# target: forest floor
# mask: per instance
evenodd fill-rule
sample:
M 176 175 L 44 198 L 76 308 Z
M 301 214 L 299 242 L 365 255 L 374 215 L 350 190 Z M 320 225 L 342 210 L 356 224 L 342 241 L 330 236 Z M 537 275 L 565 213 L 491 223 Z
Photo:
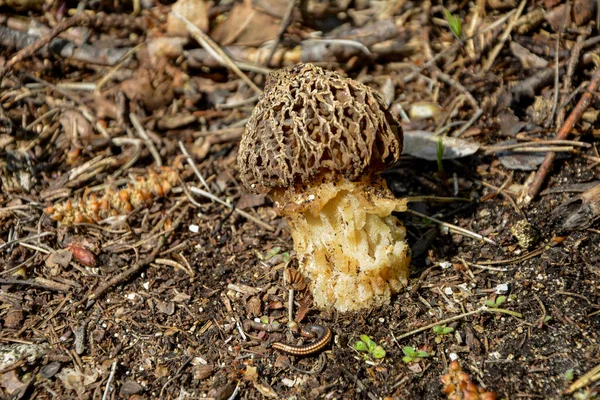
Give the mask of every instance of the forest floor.
M 600 388 L 600 227 L 595 222 L 600 214 L 599 35 L 595 1 L 445 1 L 408 1 L 340 0 L 327 2 L 276 0 L 232 1 L 181 0 L 165 5 L 149 0 L 131 2 L 12 0 L 0 4 L 0 398 L 29 399 L 191 399 L 200 398 L 457 399 L 496 398 L 593 399 Z M 267 196 L 249 194 L 241 184 L 236 163 L 239 140 L 271 70 L 307 61 L 360 81 L 376 90 L 405 130 L 405 153 L 398 164 L 382 173 L 396 197 L 430 196 L 410 205 L 411 212 L 397 214 L 407 228 L 412 257 L 409 285 L 381 309 L 342 313 L 317 308 L 300 282 L 292 293 L 289 278 L 298 267 L 290 231 Z M 299 343 L 299 335 L 288 329 L 289 316 L 300 325 L 317 324 L 330 328 L 334 338 L 322 352 L 304 357 L 283 354 L 270 347 L 275 342 Z M 358 351 L 361 338 L 386 351 Z M 198 29 L 188 28 L 176 15 L 187 17 Z M 450 364 L 455 359 L 466 374 L 457 374 Z M 461 388 L 441 383 L 462 378 Z M 432 197 L 455 199 L 440 203 Z

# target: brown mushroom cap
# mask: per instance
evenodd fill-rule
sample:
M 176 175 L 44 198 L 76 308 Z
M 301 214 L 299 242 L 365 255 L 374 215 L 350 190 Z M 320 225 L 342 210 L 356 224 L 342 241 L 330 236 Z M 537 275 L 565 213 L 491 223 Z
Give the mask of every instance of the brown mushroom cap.
M 327 176 L 330 180 L 338 173 L 353 181 L 358 179 L 366 172 L 377 172 L 396 162 L 402 150 L 402 130 L 397 121 L 387 110 L 378 94 L 368 87 L 358 82 L 310 64 L 300 64 L 276 71 L 268 76 L 265 89 L 247 124 L 239 149 L 238 164 L 243 182 L 251 191 L 260 192 L 310 183 L 316 176 Z

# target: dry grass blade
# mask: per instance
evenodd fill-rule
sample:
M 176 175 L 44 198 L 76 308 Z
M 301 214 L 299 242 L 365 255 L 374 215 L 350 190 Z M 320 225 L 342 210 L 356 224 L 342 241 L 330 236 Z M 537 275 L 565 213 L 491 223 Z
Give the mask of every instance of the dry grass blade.
M 206 34 L 183 16 L 175 11 L 171 11 L 174 16 L 185 23 L 190 33 L 203 47 L 206 50 L 216 59 L 220 61 L 223 65 L 229 68 L 253 89 L 258 94 L 262 94 L 262 90 L 245 74 L 240 69 L 230 57 Z
M 600 379 L 600 364 L 589 371 L 570 385 L 568 389 L 565 392 L 565 394 L 569 394 L 579 389 L 583 388 L 583 387 Z
M 476 233 L 452 224 L 447 223 L 435 218 L 426 215 L 413 210 L 408 209 L 405 212 L 434 222 L 451 230 L 462 235 L 476 239 L 485 241 L 485 242 L 495 246 L 497 246 L 497 243 L 490 239 Z

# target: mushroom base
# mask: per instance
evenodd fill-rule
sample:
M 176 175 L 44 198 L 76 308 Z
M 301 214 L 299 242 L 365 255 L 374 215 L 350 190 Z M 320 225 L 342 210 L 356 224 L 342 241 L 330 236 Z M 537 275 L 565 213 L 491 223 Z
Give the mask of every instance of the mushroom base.
M 406 200 L 396 199 L 381 178 L 366 178 L 359 182 L 353 182 L 343 178 L 336 183 L 325 183 L 302 190 L 290 190 L 273 196 L 278 203 L 286 205 L 279 209 L 290 225 L 296 251 L 299 259 L 301 272 L 310 280 L 315 303 L 322 308 L 334 307 L 341 312 L 381 306 L 389 303 L 392 295 L 406 286 L 409 273 L 410 251 L 405 239 L 405 228 L 392 212 L 406 210 Z

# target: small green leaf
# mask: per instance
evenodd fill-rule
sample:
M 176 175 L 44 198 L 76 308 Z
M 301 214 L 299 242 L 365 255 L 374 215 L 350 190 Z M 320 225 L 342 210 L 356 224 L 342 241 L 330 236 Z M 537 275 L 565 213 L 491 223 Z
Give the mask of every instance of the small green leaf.
M 437 152 L 437 160 L 438 172 L 442 173 L 444 169 L 443 168 L 443 161 L 444 147 L 442 137 L 440 137 L 442 136 L 438 137 Z
M 264 324 L 268 324 L 269 323 L 269 319 L 268 316 L 264 316 L 260 317 L 260 322 Z
M 281 254 L 282 256 L 283 261 L 285 262 L 289 261 L 290 257 L 290 256 L 289 252 L 285 252 Z
M 354 344 L 353 348 L 358 351 L 361 352 L 367 352 L 368 350 L 367 344 L 363 341 L 358 341 Z
M 361 335 L 360 337 L 362 341 L 366 343 L 369 352 L 372 352 L 373 350 L 377 345 L 369 336 L 365 335 Z
M 429 357 L 430 355 L 430 354 L 424 351 L 418 351 L 416 355 L 417 357 L 422 358 Z
M 381 359 L 385 357 L 386 353 L 384 349 L 380 346 L 376 346 L 371 353 L 372 357 L 376 359 Z
M 413 357 L 416 355 L 416 351 L 413 347 L 407 346 L 406 346 L 402 348 L 403 353 L 407 356 L 412 357 Z
M 281 250 L 281 248 L 279 247 L 273 247 L 266 255 L 266 259 L 269 259 L 273 257 L 278 254 Z
M 564 379 L 567 381 L 572 381 L 574 378 L 574 370 L 572 369 L 568 369 L 564 374 Z
M 495 302 L 491 300 L 486 300 L 485 303 L 485 305 L 491 308 L 497 308 L 497 306 Z
M 544 323 L 546 323 L 550 321 L 551 319 L 552 321 L 552 317 L 550 316 L 545 316 L 544 319 Z
M 507 297 L 505 296 L 498 296 L 495 302 L 496 306 L 499 306 L 504 303 L 507 299 Z
M 402 358 L 402 361 L 405 363 L 410 363 L 414 360 L 413 357 L 407 355 Z
M 460 39 L 462 34 L 462 24 L 460 18 L 451 14 L 450 11 L 445 8 L 444 9 L 444 14 L 446 21 L 447 21 L 452 32 L 458 39 Z
M 438 335 L 445 335 L 453 332 L 454 330 L 454 328 L 448 327 L 445 325 L 441 325 L 433 328 L 433 332 Z

